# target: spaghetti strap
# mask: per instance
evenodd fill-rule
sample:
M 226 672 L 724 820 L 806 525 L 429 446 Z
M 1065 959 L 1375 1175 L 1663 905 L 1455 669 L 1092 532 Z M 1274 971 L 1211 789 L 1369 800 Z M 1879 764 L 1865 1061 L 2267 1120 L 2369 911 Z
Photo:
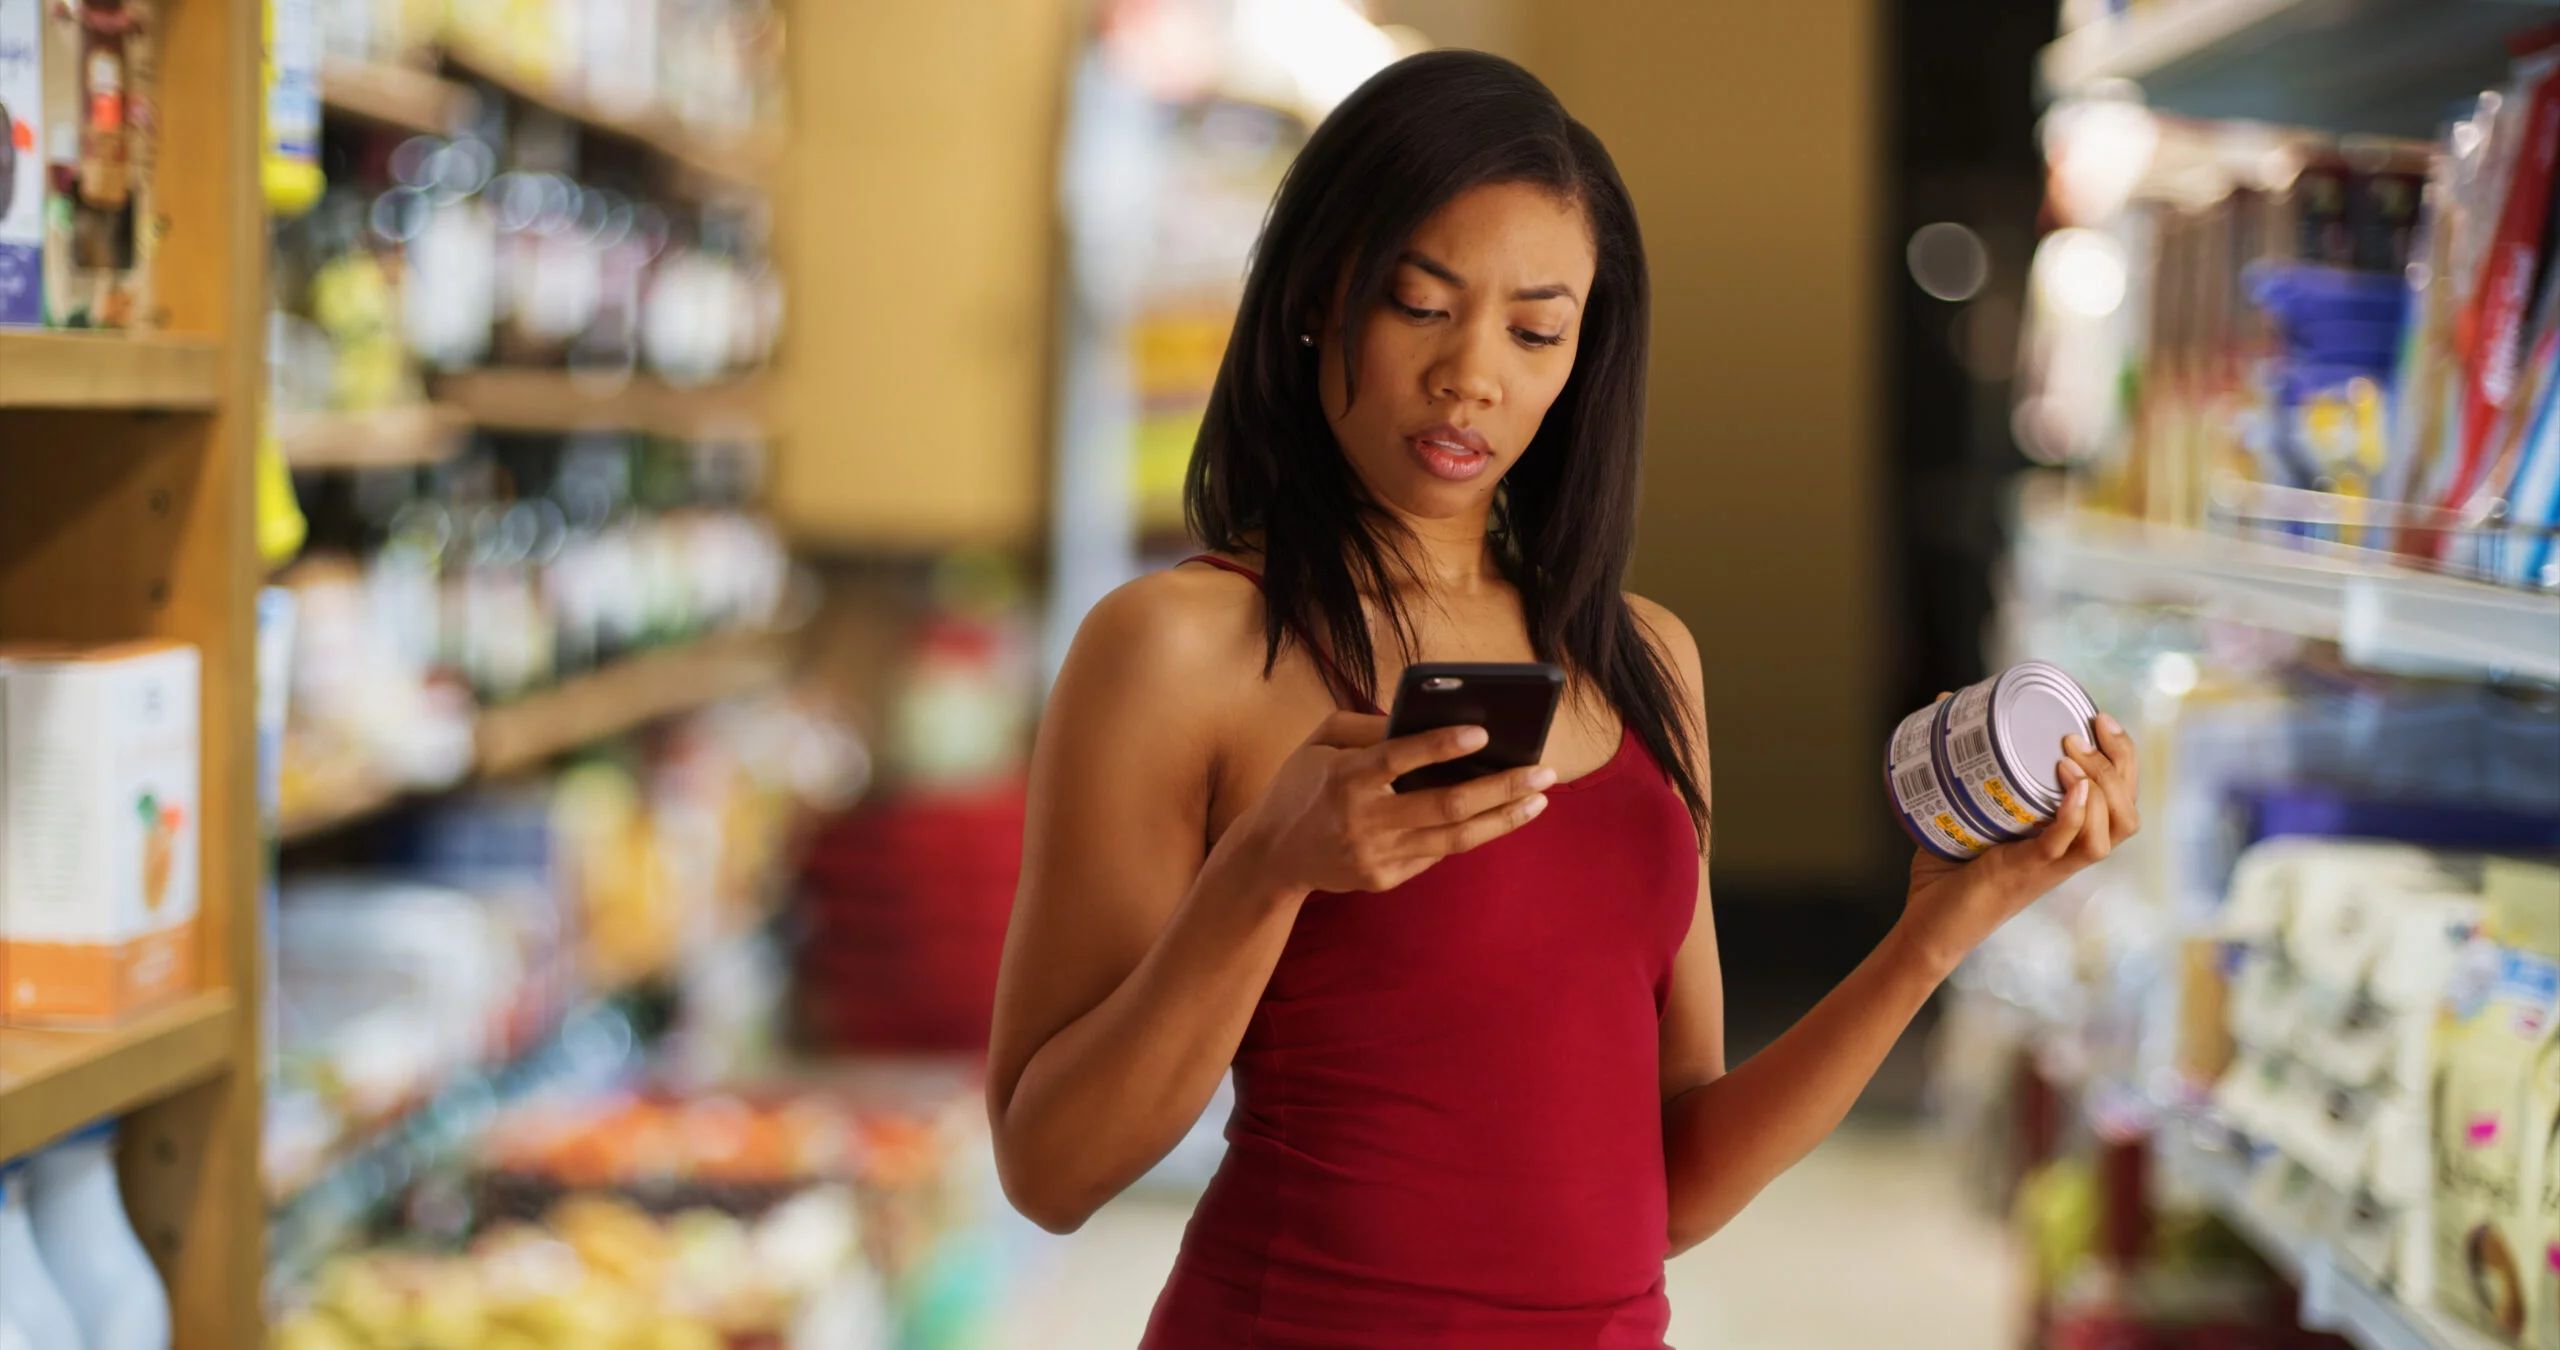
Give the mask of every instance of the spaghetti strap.
M 1263 588 L 1263 576 L 1253 568 L 1209 554 L 1195 554 L 1182 559 L 1177 566 L 1195 562 L 1204 563 L 1216 568 L 1244 577 L 1254 583 L 1258 589 Z
M 1384 715 L 1383 711 L 1370 699 L 1361 694 L 1326 648 L 1301 626 L 1293 622 L 1288 625 L 1292 633 L 1308 649 L 1337 704 L 1368 715 Z M 1195 554 L 1181 560 L 1177 566 L 1195 562 L 1203 563 L 1248 579 L 1260 590 L 1268 592 L 1262 574 L 1253 568 L 1209 554 Z

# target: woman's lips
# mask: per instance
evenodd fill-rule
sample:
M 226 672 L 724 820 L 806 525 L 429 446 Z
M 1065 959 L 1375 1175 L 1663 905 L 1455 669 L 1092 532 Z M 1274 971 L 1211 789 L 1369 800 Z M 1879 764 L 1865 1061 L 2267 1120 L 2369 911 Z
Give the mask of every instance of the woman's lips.
M 1466 482 L 1481 474 L 1492 462 L 1489 448 L 1480 433 L 1443 424 L 1412 434 L 1406 438 L 1408 447 L 1426 471 L 1446 481 Z

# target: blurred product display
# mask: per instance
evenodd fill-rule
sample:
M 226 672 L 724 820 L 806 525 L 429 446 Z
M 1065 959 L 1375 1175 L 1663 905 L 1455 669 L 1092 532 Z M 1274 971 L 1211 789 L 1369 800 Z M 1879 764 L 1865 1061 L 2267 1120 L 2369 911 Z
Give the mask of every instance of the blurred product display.
M 155 0 L 15 0 L 0 12 L 0 139 L 10 146 L 0 157 L 0 327 L 131 328 L 156 326 L 152 275 L 160 236 L 158 192 L 161 7 Z
M 959 1345 L 990 1302 L 974 1080 L 801 1061 L 780 1033 L 792 956 L 780 914 L 811 821 L 855 802 L 870 780 L 870 743 L 834 699 L 791 682 L 813 596 L 767 511 L 771 370 L 784 316 L 767 193 L 784 105 L 781 14 L 761 0 L 272 0 L 13 0 L 0 11 L 0 460 L 12 524 L 0 689 L 0 1344 L 32 1350 L 294 1347 Z M 1019 638 L 963 605 L 918 642 L 902 711 L 881 721 L 909 781 L 957 792 L 1018 783 L 1032 667 Z M 123 1193 L 99 1121 L 123 1117 Z M 231 380 L 241 352 L 266 355 L 266 380 Z M 44 327 L 138 330 L 84 341 Z
M 2560 571 L 2546 573 L 2560 513 L 2560 425 L 2549 416 L 2560 338 L 2539 252 L 2551 214 L 2553 150 L 2545 107 L 2560 96 L 2551 52 L 2522 56 L 2508 81 L 2461 111 L 2433 143 L 2296 132 L 2254 123 L 2191 122 L 2152 114 L 2130 92 L 2103 89 L 2054 109 L 2045 123 L 2056 211 L 2067 223 L 2039 246 L 2018 433 L 2032 454 L 2072 464 L 2080 507 L 2276 542 L 2331 545 L 2404 564 L 2530 587 L 2560 586 Z
M 476 709 L 494 708 L 723 633 L 753 634 L 777 618 L 789 567 L 779 536 L 751 507 L 754 455 L 672 446 L 643 448 L 628 436 L 606 433 L 508 446 L 427 469 L 374 469 L 310 484 L 312 548 L 281 577 L 297 608 L 282 789 L 288 822 L 356 794 L 447 786 L 505 747 L 473 741 Z M 739 691 L 755 671 L 713 665 L 694 678 L 700 690 L 671 689 L 657 698 L 712 700 Z M 681 705 L 636 707 L 637 718 L 683 710 Z
M 2059 99 L 2044 120 L 2050 228 L 2035 256 L 2014 431 L 2021 449 L 2062 469 L 2028 474 L 2014 500 L 2021 528 L 1992 654 L 2062 663 L 2135 730 L 2144 754 L 2143 836 L 2011 923 L 1967 963 L 1936 1051 L 1939 1104 L 2037 1254 L 2039 1345 L 2350 1344 L 2365 1350 L 2459 1350 L 2552 1344 L 2556 1308 L 2551 1036 L 2560 1019 L 2560 869 L 2560 599 L 2538 561 L 2552 537 L 2538 467 L 2554 337 L 2544 246 L 2551 215 L 2551 59 L 2542 38 L 2517 38 L 2506 77 L 2482 93 L 2453 71 L 2506 65 L 2498 38 L 2527 26 L 2517 14 L 2394 25 L 2378 8 L 2322 32 L 2330 53 L 2375 72 L 2369 88 L 2278 94 L 2240 79 L 2302 6 L 2063 6 L 2066 35 L 2044 58 Z M 2203 1337 L 2175 1307 L 2224 1296 L 2253 1307 L 2247 1338 Z M 2247 104 L 2327 129 L 2180 116 Z M 2420 85 L 2443 130 L 2417 140 L 2399 110 Z
M 445 1252 L 361 1247 L 332 1256 L 278 1327 L 279 1347 L 389 1347 L 420 1343 L 646 1350 L 784 1345 L 890 1347 L 895 1309 L 927 1286 L 934 1247 L 973 1211 L 976 1174 L 958 1162 L 975 1143 L 975 1094 L 964 1080 L 853 1078 L 834 1085 L 742 1087 L 719 1093 L 622 1092 L 529 1102 L 501 1112 L 472 1154 L 449 1211 L 430 1220 L 456 1230 L 461 1246 Z

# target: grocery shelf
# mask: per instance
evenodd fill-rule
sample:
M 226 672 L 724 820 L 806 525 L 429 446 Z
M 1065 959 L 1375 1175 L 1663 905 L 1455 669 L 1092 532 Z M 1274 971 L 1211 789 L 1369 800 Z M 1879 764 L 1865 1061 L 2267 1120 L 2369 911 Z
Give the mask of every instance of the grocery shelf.
M 430 464 L 443 461 L 458 453 L 467 437 L 471 418 L 451 405 L 424 403 L 359 413 L 286 414 L 278 418 L 278 433 L 288 464 L 299 469 L 348 469 Z
M 220 351 L 215 343 L 201 339 L 155 334 L 0 329 L 0 408 L 201 410 L 214 407 L 222 395 Z
M 474 774 L 483 779 L 520 773 L 564 752 L 770 685 L 778 680 L 787 666 L 783 641 L 772 633 L 759 631 L 710 635 L 682 646 L 625 659 L 532 696 L 481 710 L 476 721 Z M 280 843 L 299 843 L 374 817 L 408 798 L 413 790 L 369 780 L 319 794 L 278 818 L 275 832 Z
M 109 1031 L 89 1032 L 0 1028 L 0 1160 L 17 1156 L 91 1122 L 120 1115 L 227 1071 L 234 1039 L 235 1002 L 227 991 L 199 993 Z
M 2375 668 L 2422 673 L 2500 672 L 2560 682 L 2560 593 L 2513 589 L 2374 562 L 2080 512 L 2051 512 L 2028 516 L 2017 545 L 2020 567 L 2037 583 L 2102 599 L 2193 604 L 2209 616 L 2336 642 L 2347 661 Z
M 556 88 L 509 57 L 466 42 L 447 46 L 445 56 L 451 65 L 519 99 L 603 133 L 639 143 L 706 179 L 734 188 L 762 191 L 775 158 L 770 142 L 755 136 L 727 137 L 700 132 L 665 114 L 614 110 Z
M 752 375 L 697 386 L 676 386 L 648 377 L 602 379 L 555 370 L 491 368 L 441 377 L 436 383 L 437 398 L 483 428 L 533 433 L 569 433 L 587 430 L 629 430 L 680 438 L 769 434 L 771 429 L 770 391 L 766 381 Z
M 2162 0 L 2095 20 L 2046 46 L 2038 65 L 2047 95 L 2080 94 L 2102 79 L 2135 80 L 2155 108 L 2197 117 L 2253 119 L 2345 131 L 2431 137 L 2449 106 L 2501 81 L 2509 63 L 2506 38 L 2560 17 L 2551 0 Z
M 482 711 L 476 726 L 476 769 L 483 776 L 498 777 L 524 771 L 562 753 L 675 714 L 699 708 L 770 685 L 780 679 L 786 665 L 783 643 L 771 633 L 718 634 L 679 648 L 631 658 L 538 694 Z
M 2299 1319 L 2305 1329 L 2337 1333 L 2362 1350 L 2499 1350 L 2497 1342 L 2433 1310 L 2413 1307 L 2382 1290 L 2373 1275 L 2323 1242 L 2266 1211 L 2249 1197 L 2247 1163 L 2233 1154 L 2201 1147 L 2186 1124 L 2172 1121 L 2155 1135 L 2155 1152 L 2163 1171 L 2203 1194 L 2212 1210 L 2302 1292 Z
M 377 1214 L 405 1182 L 449 1167 L 465 1156 L 502 1112 L 544 1093 L 603 1089 L 631 1068 L 641 1051 L 638 1030 L 619 1006 L 619 994 L 595 998 L 573 1009 L 535 1043 L 509 1059 L 466 1073 L 407 1111 L 343 1141 L 304 1178 L 265 1178 L 272 1215 L 269 1251 L 274 1272 L 288 1282 L 309 1274 L 332 1249 Z
M 438 136 L 449 135 L 471 119 L 475 97 L 470 90 L 417 66 L 325 60 L 321 72 L 322 101 L 326 110 L 390 128 Z
M 2301 1288 L 2316 1244 L 2293 1227 L 2267 1212 L 2248 1198 L 2248 1160 L 2230 1151 L 2205 1147 L 2195 1138 L 2194 1127 L 2182 1118 L 2163 1120 L 2154 1134 L 2154 1154 L 2163 1171 L 2205 1196 L 2208 1205 L 2286 1280 Z

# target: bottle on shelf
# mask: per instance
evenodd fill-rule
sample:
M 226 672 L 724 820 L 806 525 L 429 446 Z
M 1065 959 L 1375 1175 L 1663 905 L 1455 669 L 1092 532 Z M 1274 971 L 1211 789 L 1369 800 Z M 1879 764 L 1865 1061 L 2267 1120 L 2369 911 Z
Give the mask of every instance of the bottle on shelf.
M 30 1346 L 48 1350 L 88 1350 L 80 1326 L 43 1259 L 29 1221 L 24 1163 L 0 1166 L 0 1327 L 17 1332 Z M 0 1345 L 6 1345 L 7 1333 L 0 1330 Z
M 27 1215 L 37 1249 L 77 1322 L 85 1350 L 169 1350 L 173 1327 L 167 1291 L 128 1220 L 112 1157 L 116 1125 L 106 1122 L 88 1128 L 32 1157 L 27 1166 Z

